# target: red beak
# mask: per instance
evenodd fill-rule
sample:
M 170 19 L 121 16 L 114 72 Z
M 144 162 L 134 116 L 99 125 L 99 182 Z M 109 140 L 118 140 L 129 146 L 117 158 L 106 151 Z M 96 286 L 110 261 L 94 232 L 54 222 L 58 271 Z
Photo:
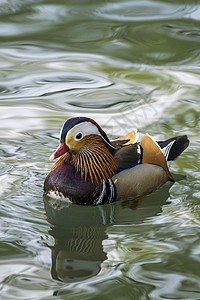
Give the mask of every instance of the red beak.
M 51 160 L 49 161 L 53 161 L 54 159 L 59 157 L 68 151 L 69 151 L 69 147 L 64 143 L 59 143 L 59 145 L 56 151 L 51 155 L 49 159 Z

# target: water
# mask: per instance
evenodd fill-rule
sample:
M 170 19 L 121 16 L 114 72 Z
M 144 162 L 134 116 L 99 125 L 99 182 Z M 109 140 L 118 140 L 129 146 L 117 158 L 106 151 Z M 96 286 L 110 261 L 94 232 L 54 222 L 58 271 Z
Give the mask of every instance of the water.
M 147 299 L 200 299 L 199 268 L 200 258 L 200 194 L 199 190 L 200 174 L 199 152 L 200 108 L 199 100 L 200 90 L 200 34 L 200 6 L 198 1 L 113 1 L 79 1 L 47 1 L 41 0 L 11 1 L 1 0 L 0 5 L 0 176 L 0 263 L 1 299 Z M 171 166 L 172 174 L 178 174 L 176 184 L 167 184 L 149 196 L 131 203 L 126 201 L 100 207 L 83 207 L 48 202 L 43 196 L 43 182 L 52 165 L 47 159 L 57 146 L 60 126 L 68 118 L 79 115 L 93 117 L 112 138 L 125 134 L 136 126 L 142 133 L 148 132 L 156 138 L 162 139 L 187 133 L 191 142 L 188 149 Z

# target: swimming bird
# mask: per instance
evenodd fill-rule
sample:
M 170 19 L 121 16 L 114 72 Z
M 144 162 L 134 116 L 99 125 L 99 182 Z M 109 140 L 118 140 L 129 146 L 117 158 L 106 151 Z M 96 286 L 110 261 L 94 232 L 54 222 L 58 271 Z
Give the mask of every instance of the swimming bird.
M 61 128 L 58 148 L 50 157 L 50 162 L 58 158 L 53 168 L 46 178 L 44 184 L 44 190 L 47 195 L 73 203 L 84 205 L 99 205 L 113 202 L 122 199 L 131 199 L 144 196 L 149 194 L 168 181 L 175 181 L 168 167 L 170 162 L 179 156 L 189 146 L 189 141 L 186 135 L 174 137 L 164 141 L 156 142 L 147 132 L 138 143 L 138 131 L 134 130 L 117 140 L 111 141 L 103 130 L 93 119 L 85 117 L 75 117 L 66 121 Z

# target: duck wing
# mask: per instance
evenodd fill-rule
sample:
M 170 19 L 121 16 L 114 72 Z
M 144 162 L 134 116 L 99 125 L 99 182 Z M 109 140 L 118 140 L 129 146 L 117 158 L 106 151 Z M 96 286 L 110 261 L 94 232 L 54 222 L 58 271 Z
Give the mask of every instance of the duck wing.
M 117 171 L 116 173 L 120 172 L 126 169 L 131 168 L 135 166 L 140 163 L 141 154 L 140 153 L 140 148 L 138 144 L 139 143 L 136 143 L 132 145 L 131 144 L 126 146 L 121 147 L 120 149 L 115 152 L 114 157 L 117 164 Z
M 111 142 L 111 143 L 115 148 L 116 150 L 114 154 L 114 157 L 117 164 L 117 169 L 116 173 L 118 173 L 126 169 L 136 166 L 140 160 L 140 156 L 139 147 L 137 143 L 136 143 L 138 139 L 139 135 L 137 129 L 134 129 L 126 135 L 122 137 Z
M 171 181 L 175 181 L 174 180 L 168 168 L 169 162 L 173 160 L 181 154 L 189 145 L 189 141 L 186 135 L 174 137 L 169 139 L 165 141 L 160 141 L 156 142 L 148 133 L 144 135 L 139 143 L 136 142 L 138 138 L 138 134 L 137 130 L 133 130 L 125 136 L 119 139 L 112 142 L 112 143 L 117 150 L 114 155 L 117 165 L 117 170 L 116 174 L 122 171 L 133 167 L 141 163 L 146 163 L 160 166 L 164 169 L 168 176 Z
M 137 142 L 139 135 L 138 131 L 136 130 L 138 129 L 135 129 L 133 130 L 123 137 L 120 138 L 115 140 L 111 141 L 111 143 L 116 149 L 120 149 L 123 146 L 131 145 Z

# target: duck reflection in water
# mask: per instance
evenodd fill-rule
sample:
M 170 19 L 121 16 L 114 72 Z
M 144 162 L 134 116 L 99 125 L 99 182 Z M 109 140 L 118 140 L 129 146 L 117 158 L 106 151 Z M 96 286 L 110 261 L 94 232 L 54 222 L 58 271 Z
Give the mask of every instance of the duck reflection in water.
M 165 204 L 169 194 L 169 189 L 173 183 L 169 183 L 160 189 L 147 197 L 143 200 L 139 199 L 123 201 L 101 206 L 82 206 L 71 204 L 48 197 L 44 195 L 44 200 L 45 208 L 48 220 L 53 226 L 49 233 L 54 237 L 54 246 L 51 247 L 52 259 L 51 274 L 53 279 L 65 282 L 78 282 L 98 275 L 104 268 L 102 263 L 107 260 L 106 247 L 103 247 L 104 241 L 109 239 L 109 225 L 116 225 L 138 224 L 144 222 L 145 219 L 156 215 L 161 211 L 161 207 Z
M 49 233 L 55 238 L 55 244 L 52 248 L 52 265 L 51 272 L 52 278 L 58 280 L 68 282 L 72 282 L 86 279 L 92 277 L 96 275 L 100 272 L 101 266 L 102 261 L 106 260 L 106 254 L 103 250 L 102 245 L 102 241 L 107 238 L 104 229 L 100 227 L 97 228 L 93 227 L 79 226 L 81 227 L 73 228 L 63 229 L 59 227 L 54 227 Z

